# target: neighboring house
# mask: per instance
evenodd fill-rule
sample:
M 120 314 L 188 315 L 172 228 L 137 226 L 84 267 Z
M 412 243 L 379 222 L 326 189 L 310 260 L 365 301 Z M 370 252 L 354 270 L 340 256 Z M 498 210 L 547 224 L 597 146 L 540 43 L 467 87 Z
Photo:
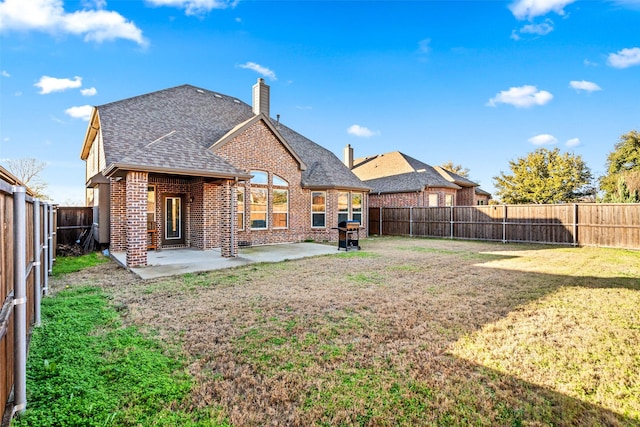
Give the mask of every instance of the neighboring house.
M 337 221 L 347 219 L 359 220 L 366 228 L 367 187 L 332 153 L 270 117 L 269 87 L 261 77 L 253 88 L 253 107 L 235 98 L 188 85 L 180 86 L 94 107 L 81 152 L 81 158 L 86 161 L 87 204 L 95 207 L 98 212 L 98 241 L 109 244 L 112 252 L 126 252 L 127 266 L 146 266 L 148 249 L 192 247 L 206 250 L 219 248 L 223 257 L 236 256 L 238 245 L 256 245 L 307 240 L 337 240 Z
M 398 151 L 356 159 L 353 159 L 353 149 L 347 144 L 344 155 L 344 162 L 371 190 L 369 194 L 369 207 L 425 207 L 486 204 L 490 197 L 489 193 L 479 189 L 478 184 L 454 173 L 445 170 L 438 166 L 433 167 Z

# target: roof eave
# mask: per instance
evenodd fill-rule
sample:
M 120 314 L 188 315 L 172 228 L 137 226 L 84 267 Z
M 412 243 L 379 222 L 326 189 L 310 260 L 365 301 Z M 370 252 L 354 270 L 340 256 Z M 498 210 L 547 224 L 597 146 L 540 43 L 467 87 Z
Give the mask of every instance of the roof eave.
M 100 129 L 100 123 L 97 106 L 92 107 L 92 111 L 87 130 L 85 136 L 83 144 L 80 155 L 81 160 L 87 160 L 92 144 L 95 139 L 97 133 Z
M 192 176 L 229 179 L 250 180 L 251 176 L 250 174 L 236 174 L 205 171 L 200 171 L 189 169 L 176 168 L 152 166 L 151 167 L 134 164 L 120 163 L 113 163 L 106 168 L 103 172 L 104 177 L 111 177 L 122 171 L 136 171 L 154 173 L 161 173 L 177 175 Z
M 326 185 L 316 184 L 310 185 L 302 184 L 302 188 L 310 190 L 346 190 L 355 191 L 370 192 L 373 190 L 368 187 L 364 187 L 337 185 Z

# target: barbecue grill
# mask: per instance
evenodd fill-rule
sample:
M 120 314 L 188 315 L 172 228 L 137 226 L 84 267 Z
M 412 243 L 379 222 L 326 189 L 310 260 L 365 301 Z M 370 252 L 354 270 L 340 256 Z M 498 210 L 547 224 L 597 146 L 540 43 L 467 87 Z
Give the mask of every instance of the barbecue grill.
M 359 233 L 360 225 L 359 221 L 349 220 L 351 221 L 343 221 L 339 222 L 338 227 L 339 235 L 338 246 L 338 250 L 343 249 L 346 251 L 355 249 L 360 250 L 359 241 Z

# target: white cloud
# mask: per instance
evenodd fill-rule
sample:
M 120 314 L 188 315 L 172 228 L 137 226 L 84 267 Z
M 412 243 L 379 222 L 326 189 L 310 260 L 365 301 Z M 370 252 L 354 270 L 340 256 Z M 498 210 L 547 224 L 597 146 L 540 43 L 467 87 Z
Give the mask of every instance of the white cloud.
M 361 126 L 357 124 L 354 124 L 347 129 L 347 133 L 354 136 L 367 138 L 373 136 L 378 135 L 381 133 L 378 131 L 373 131 L 369 129 L 366 127 Z
M 530 34 L 540 36 L 546 35 L 554 30 L 553 23 L 550 19 L 546 19 L 545 22 L 538 24 L 529 24 L 525 25 L 518 30 L 513 30 L 510 37 L 515 40 L 520 40 L 521 38 L 520 34 Z
M 432 39 L 429 38 L 419 41 L 418 45 L 418 49 L 419 53 L 423 54 L 427 54 L 431 52 L 432 49 L 430 45 L 431 44 L 431 40 Z
M 611 66 L 617 68 L 626 68 L 631 66 L 640 65 L 640 47 L 635 47 L 633 48 L 626 48 L 621 50 L 616 53 L 610 53 L 608 57 L 607 63 Z
M 75 76 L 73 80 L 65 78 L 61 79 L 47 76 L 42 76 L 38 82 L 33 85 L 41 89 L 39 93 L 42 94 L 48 94 L 54 92 L 58 92 L 63 91 L 68 89 L 77 88 L 81 87 L 82 83 L 82 77 Z
M 547 134 L 540 134 L 528 139 L 529 142 L 535 145 L 550 145 L 555 144 L 559 141 L 553 135 Z
M 575 147 L 581 144 L 581 142 L 579 138 L 573 138 L 566 141 L 565 145 L 568 147 Z
M 127 20 L 119 13 L 100 9 L 85 9 L 70 13 L 64 10 L 62 0 L 5 0 L 0 6 L 0 30 L 11 30 L 26 31 L 35 30 L 54 34 L 63 33 L 78 35 L 83 35 L 85 41 L 91 41 L 102 42 L 121 38 L 133 41 L 144 47 L 147 43 L 142 35 L 142 31 L 132 22 Z M 93 4 L 99 8 L 106 3 L 98 1 Z
M 583 80 L 581 81 L 570 81 L 570 87 L 577 90 L 578 91 L 585 91 L 589 92 L 598 91 L 602 90 L 600 86 L 595 83 Z
M 65 110 L 66 114 L 73 118 L 78 118 L 87 121 L 89 120 L 92 112 L 92 106 L 88 105 L 81 106 L 77 106 L 71 107 Z
M 489 106 L 494 107 L 498 104 L 509 104 L 519 108 L 527 108 L 536 105 L 543 105 L 552 100 L 553 96 L 549 91 L 538 91 L 537 87 L 532 85 L 526 85 L 519 87 L 512 87 L 508 90 L 499 92 L 496 96 L 488 101 L 486 105 Z
M 247 63 L 239 65 L 240 68 L 249 69 L 254 71 L 272 80 L 277 80 L 277 78 L 274 71 L 270 70 L 270 69 L 253 62 L 247 62 Z
M 595 67 L 599 66 L 599 64 L 595 62 L 593 62 L 587 59 L 586 58 L 583 62 L 585 66 L 590 67 L 590 66 Z
M 2 70 L 1 73 L 2 77 L 11 77 L 10 72 L 9 74 L 6 70 Z
M 97 89 L 94 87 L 90 87 L 92 88 L 81 89 L 80 91 L 83 96 L 93 96 L 97 94 Z
M 565 7 L 577 0 L 516 0 L 508 6 L 515 17 L 520 20 L 526 19 L 531 20 L 538 16 L 543 16 L 552 11 L 560 15 L 565 15 L 564 8 Z
M 197 15 L 206 13 L 214 9 L 222 9 L 235 6 L 239 0 L 233 0 L 229 1 L 223 0 L 147 0 L 148 3 L 157 6 L 167 6 L 180 8 L 185 10 L 186 15 Z

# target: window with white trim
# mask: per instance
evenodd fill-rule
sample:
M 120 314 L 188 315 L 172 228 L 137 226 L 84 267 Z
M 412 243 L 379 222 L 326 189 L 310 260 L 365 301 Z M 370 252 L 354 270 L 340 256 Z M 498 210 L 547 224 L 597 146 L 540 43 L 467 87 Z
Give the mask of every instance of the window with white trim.
M 339 192 L 338 195 L 338 223 L 349 220 L 357 221 L 362 225 L 363 215 L 362 217 L 363 209 L 363 193 Z
M 252 179 L 251 177 L 250 202 L 250 228 L 256 230 L 269 228 L 267 219 L 268 215 L 268 173 L 261 171 L 251 171 Z
M 352 220 L 357 221 L 362 225 L 362 207 L 363 197 L 362 193 L 351 193 L 351 202 Z
M 338 192 L 338 223 L 349 220 L 349 192 Z
M 273 211 L 273 228 L 288 228 L 288 189 L 282 189 L 274 188 L 273 191 L 272 203 Z
M 429 194 L 428 197 L 428 206 L 431 207 L 437 207 L 438 205 L 438 194 Z
M 237 202 L 237 226 L 238 230 L 244 230 L 245 226 L 244 220 L 245 216 L 245 187 L 238 187 L 236 192 Z
M 312 228 L 326 228 L 326 192 L 312 192 L 311 203 L 311 209 L 312 213 L 311 216 Z
M 149 185 L 147 192 L 148 196 L 147 197 L 147 229 L 155 229 L 156 225 L 156 186 Z

